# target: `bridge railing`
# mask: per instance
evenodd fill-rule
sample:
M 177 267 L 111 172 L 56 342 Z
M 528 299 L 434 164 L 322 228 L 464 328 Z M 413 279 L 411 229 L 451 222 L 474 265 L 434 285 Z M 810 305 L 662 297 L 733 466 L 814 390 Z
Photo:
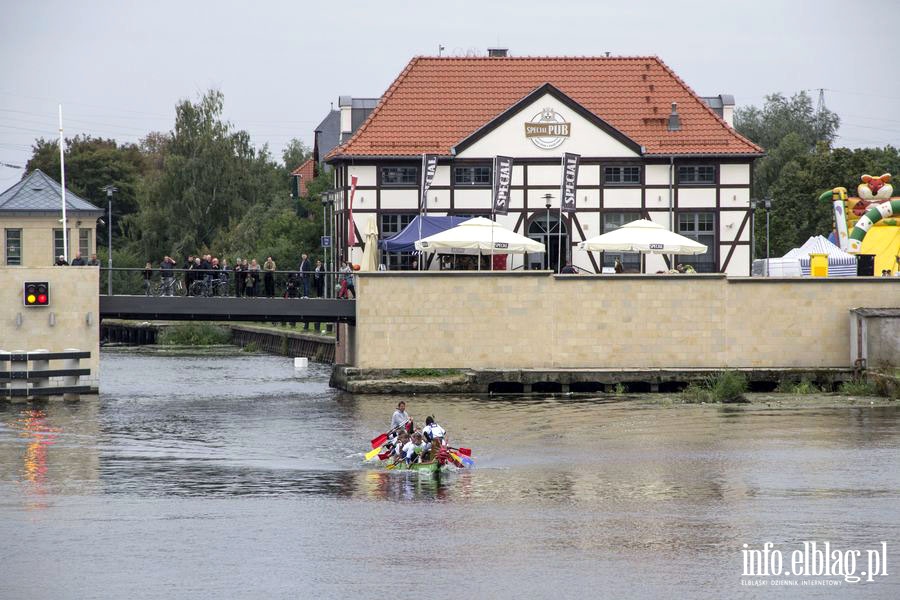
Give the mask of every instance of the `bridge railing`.
M 23 351 L 15 350 L 11 352 L 0 350 L 0 399 L 19 399 L 48 397 L 62 395 L 68 398 L 78 394 L 92 392 L 91 386 L 81 384 L 81 377 L 91 376 L 91 369 L 80 367 L 80 359 L 90 359 L 91 352 L 75 349 L 68 349 L 62 352 L 50 352 L 46 350 Z M 50 369 L 50 361 L 62 361 L 62 368 Z
M 112 295 L 181 296 L 194 296 L 215 297 L 336 298 L 339 294 L 342 279 L 346 274 L 338 271 L 300 272 L 292 270 L 262 271 L 234 271 L 230 266 L 227 270 L 203 269 L 173 269 L 163 272 L 155 265 L 148 274 L 144 268 L 101 268 L 100 294 L 108 294 L 111 286 Z

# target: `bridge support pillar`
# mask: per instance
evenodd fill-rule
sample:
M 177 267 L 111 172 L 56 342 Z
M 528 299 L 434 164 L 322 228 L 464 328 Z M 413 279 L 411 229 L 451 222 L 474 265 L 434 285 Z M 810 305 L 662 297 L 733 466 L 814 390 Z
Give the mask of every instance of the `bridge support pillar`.
M 28 364 L 26 350 L 12 350 L 13 357 L 10 363 L 10 371 L 27 371 Z M 27 389 L 29 382 L 25 379 L 12 378 L 9 385 L 11 390 L 23 389 Z M 27 399 L 25 395 L 21 396 L 11 395 L 12 401 L 22 401 Z
M 48 353 L 48 350 L 44 349 L 38 349 L 31 352 L 32 366 L 33 373 L 40 373 L 38 372 L 49 370 L 49 360 L 36 358 L 34 355 Z M 41 395 L 38 390 L 48 387 L 50 382 L 49 378 L 44 377 L 36 380 L 33 385 L 32 392 L 35 396 L 40 397 Z
M 80 366 L 80 359 L 75 358 L 64 359 L 64 369 L 78 369 Z M 66 376 L 64 379 L 64 386 L 78 386 L 80 377 L 78 376 Z M 79 400 L 79 395 L 77 394 L 64 394 L 64 400 Z M 64 352 L 78 352 L 80 349 L 70 348 L 66 348 Z

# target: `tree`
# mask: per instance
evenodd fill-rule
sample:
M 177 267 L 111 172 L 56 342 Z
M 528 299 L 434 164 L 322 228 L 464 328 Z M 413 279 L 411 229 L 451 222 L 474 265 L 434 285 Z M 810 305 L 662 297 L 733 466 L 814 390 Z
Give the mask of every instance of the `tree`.
M 779 256 L 800 245 L 813 235 L 827 235 L 833 230 L 833 218 L 830 204 L 817 201 L 822 192 L 838 186 L 847 187 L 849 195 L 855 195 L 862 174 L 900 173 L 900 152 L 894 147 L 854 149 L 838 148 L 833 150 L 820 143 L 814 152 L 801 155 L 786 163 L 770 187 L 770 193 L 775 202 L 771 217 L 771 256 Z M 765 239 L 763 230 L 756 239 L 763 244 Z M 765 251 L 763 246 L 757 250 Z
M 102 208 L 106 208 L 106 192 L 102 189 L 109 184 L 117 188 L 113 204 L 113 220 L 116 225 L 113 235 L 118 237 L 125 232 L 128 223 L 123 217 L 135 213 L 138 207 L 137 198 L 142 176 L 147 168 L 141 148 L 133 144 L 118 144 L 115 140 L 98 138 L 77 134 L 74 138 L 66 139 L 65 159 L 66 169 L 66 188 Z M 26 173 L 39 169 L 59 182 L 60 168 L 58 140 L 38 138 L 32 148 L 32 156 L 26 164 Z M 107 245 L 106 230 L 101 228 L 97 241 Z
M 753 184 L 754 195 L 758 198 L 765 198 L 769 193 L 769 186 L 777 179 L 782 168 L 794 158 L 813 152 L 818 144 L 824 143 L 829 147 L 835 139 L 840 122 L 838 115 L 823 107 L 822 111 L 816 111 L 810 97 L 803 91 L 788 99 L 779 93 L 767 96 L 763 108 L 752 106 L 738 108 L 735 112 L 735 129 L 741 134 L 764 148 L 768 155 L 756 161 Z
M 195 103 L 185 100 L 176 105 L 175 129 L 158 147 L 162 155 L 162 171 L 157 179 L 149 183 L 140 214 L 141 244 L 146 254 L 154 256 L 170 253 L 181 255 L 210 248 L 222 230 L 240 221 L 248 209 L 258 210 L 257 205 L 268 206 L 284 187 L 279 166 L 274 162 L 265 146 L 258 152 L 254 149 L 247 131 L 235 131 L 231 124 L 222 120 L 224 97 L 218 90 L 210 90 Z
M 806 240 L 805 232 L 813 230 L 823 218 L 818 206 L 809 206 L 809 199 L 796 191 L 796 186 L 790 192 L 785 182 L 803 180 L 811 186 L 806 159 L 818 152 L 827 153 L 836 136 L 840 121 L 838 116 L 824 107 L 818 111 L 813 107 L 812 99 L 803 91 L 788 99 L 780 93 L 768 95 L 763 107 L 750 106 L 738 108 L 735 112 L 735 130 L 764 148 L 766 155 L 755 162 L 752 186 L 754 198 L 773 198 L 775 202 L 771 215 L 771 256 L 781 255 L 784 245 L 789 249 Z M 765 230 L 757 227 L 755 244 L 757 256 L 765 256 Z M 766 216 L 760 208 L 756 215 L 758 223 Z M 778 228 L 790 221 L 791 228 L 782 230 Z M 775 186 L 780 180 L 783 185 Z
M 304 142 L 296 138 L 292 138 L 286 145 L 282 153 L 283 163 L 288 174 L 312 157 L 312 151 Z

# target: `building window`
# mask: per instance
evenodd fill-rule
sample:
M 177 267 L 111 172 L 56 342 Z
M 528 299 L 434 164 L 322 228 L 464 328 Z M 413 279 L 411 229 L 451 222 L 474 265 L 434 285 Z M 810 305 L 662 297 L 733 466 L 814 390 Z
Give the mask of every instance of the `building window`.
M 616 258 L 621 262 L 626 272 L 640 272 L 640 254 L 636 253 L 606 252 L 602 252 L 602 263 L 601 267 L 614 267 Z M 640 214 L 636 212 L 607 212 L 603 214 L 603 233 L 608 233 L 626 224 L 637 220 L 641 218 Z
M 676 256 L 676 263 L 692 265 L 696 271 L 709 273 L 716 272 L 715 255 L 715 214 L 708 212 L 700 212 L 696 213 L 679 213 L 678 218 L 678 233 L 705 245 L 708 249 L 702 255 Z
M 621 185 L 640 184 L 641 168 L 638 166 L 613 166 L 604 168 L 604 183 L 610 185 Z
M 689 165 L 678 167 L 678 180 L 679 184 L 711 185 L 715 183 L 716 171 L 714 166 L 704 165 Z
M 382 185 L 418 185 L 418 167 L 384 167 L 381 169 Z
M 5 229 L 6 266 L 21 266 L 22 262 L 22 229 Z
M 53 261 L 55 263 L 59 256 L 63 256 L 65 252 L 64 248 L 63 231 L 62 229 L 54 229 Z
M 408 226 L 416 214 L 412 213 L 413 214 L 381 214 L 381 227 L 380 229 L 382 237 L 385 238 L 392 236 L 398 233 Z
M 407 270 L 412 270 L 415 257 L 412 252 L 384 252 L 382 255 L 382 262 L 388 271 Z
M 485 166 L 464 166 L 454 168 L 454 184 L 464 186 L 491 185 L 491 167 Z
M 82 257 L 86 260 L 88 259 L 91 253 L 91 229 L 79 229 L 79 251 Z

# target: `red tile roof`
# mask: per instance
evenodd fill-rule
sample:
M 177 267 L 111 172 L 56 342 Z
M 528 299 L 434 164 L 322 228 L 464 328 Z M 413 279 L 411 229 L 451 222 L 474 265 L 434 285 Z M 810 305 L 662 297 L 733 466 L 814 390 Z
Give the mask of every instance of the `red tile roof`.
M 315 175 L 315 160 L 311 158 L 291 172 L 291 176 L 299 176 L 299 193 L 300 197 L 306 197 L 308 183 L 312 181 Z
M 491 58 L 417 57 L 412 59 L 386 92 L 367 120 L 350 139 L 327 155 L 329 159 L 341 156 L 409 156 L 425 153 L 449 155 L 451 148 L 543 84 L 549 83 L 645 148 L 647 154 L 763 154 L 762 149 L 737 133 L 719 117 L 658 57 L 531 57 Z M 682 130 L 674 132 L 666 131 L 672 102 L 677 102 Z

